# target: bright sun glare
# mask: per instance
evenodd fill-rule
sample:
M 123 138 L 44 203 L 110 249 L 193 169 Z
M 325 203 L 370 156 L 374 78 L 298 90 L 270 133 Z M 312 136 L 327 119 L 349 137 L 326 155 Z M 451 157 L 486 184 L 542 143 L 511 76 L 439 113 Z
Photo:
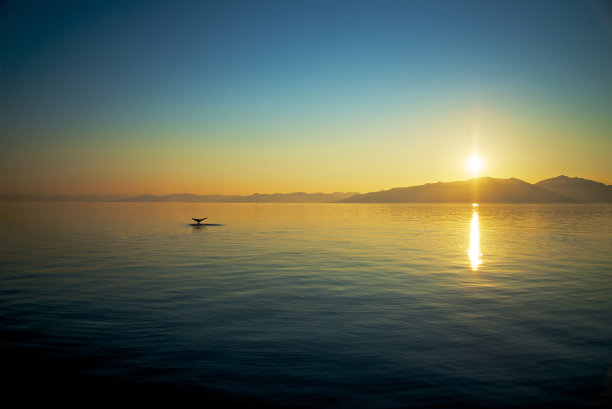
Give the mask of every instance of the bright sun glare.
M 481 171 L 484 166 L 484 162 L 482 158 L 476 154 L 472 155 L 467 161 L 467 168 L 473 173 L 471 174 L 476 174 Z

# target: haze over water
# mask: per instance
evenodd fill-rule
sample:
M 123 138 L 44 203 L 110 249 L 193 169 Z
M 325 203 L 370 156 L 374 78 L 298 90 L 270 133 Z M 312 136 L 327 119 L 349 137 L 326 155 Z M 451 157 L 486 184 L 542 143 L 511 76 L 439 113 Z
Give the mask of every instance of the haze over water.
M 74 404 L 83 398 L 110 403 L 120 398 L 143 402 L 203 403 L 211 407 L 311 407 L 336 408 L 467 407 L 605 407 L 610 404 L 609 374 L 612 363 L 612 205 L 594 205 L 260 204 L 113 203 L 1 203 L 0 304 L 2 358 L 12 378 L 6 390 L 26 401 L 43 397 L 22 390 L 44 391 L 43 396 Z M 190 217 L 208 217 L 210 225 L 192 228 Z

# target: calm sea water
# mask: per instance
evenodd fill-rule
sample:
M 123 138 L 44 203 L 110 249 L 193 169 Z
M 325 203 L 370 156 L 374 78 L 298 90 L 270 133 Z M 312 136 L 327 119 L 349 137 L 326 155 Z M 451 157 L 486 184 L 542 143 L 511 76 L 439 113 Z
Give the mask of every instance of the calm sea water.
M 282 204 L 0 203 L 0 313 L 3 372 L 11 376 L 2 393 L 19 397 L 25 403 L 37 400 L 78 404 L 130 402 L 151 403 L 201 403 L 207 407 L 358 408 L 450 407 L 608 407 L 612 402 L 610 381 L 612 362 L 612 205 L 468 205 Z M 208 217 L 208 226 L 191 227 L 191 217 Z

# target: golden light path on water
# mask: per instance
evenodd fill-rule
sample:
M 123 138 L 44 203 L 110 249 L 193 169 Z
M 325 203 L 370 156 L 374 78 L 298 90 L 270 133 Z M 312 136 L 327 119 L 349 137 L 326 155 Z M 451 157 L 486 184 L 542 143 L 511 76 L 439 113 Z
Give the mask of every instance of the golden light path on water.
M 479 266 L 482 262 L 480 248 L 480 236 L 479 223 L 478 204 L 472 204 L 473 210 L 471 223 L 470 238 L 470 247 L 468 253 L 470 259 L 472 270 L 477 271 Z

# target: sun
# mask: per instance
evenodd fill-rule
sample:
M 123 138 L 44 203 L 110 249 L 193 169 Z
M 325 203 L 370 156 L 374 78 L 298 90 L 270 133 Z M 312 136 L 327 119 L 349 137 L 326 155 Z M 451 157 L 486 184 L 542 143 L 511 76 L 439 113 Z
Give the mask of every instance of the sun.
M 474 154 L 468 159 L 466 163 L 467 167 L 473 175 L 477 174 L 483 169 L 484 165 L 484 161 L 481 157 L 476 154 Z

